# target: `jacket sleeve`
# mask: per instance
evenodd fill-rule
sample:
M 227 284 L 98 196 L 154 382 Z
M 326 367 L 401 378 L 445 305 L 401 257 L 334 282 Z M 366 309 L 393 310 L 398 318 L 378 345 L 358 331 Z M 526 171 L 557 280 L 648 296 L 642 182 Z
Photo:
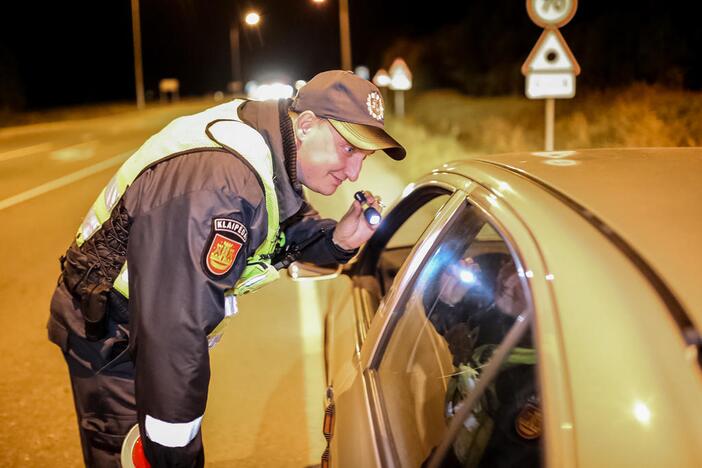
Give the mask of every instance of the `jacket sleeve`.
M 305 203 L 299 213 L 285 223 L 284 228 L 287 245 L 303 245 L 312 240 L 305 248 L 301 249 L 301 254 L 298 260 L 323 265 L 329 265 L 348 262 L 357 253 L 359 249 L 349 250 L 342 249 L 333 242 L 332 237 L 337 222 L 331 219 L 322 219 L 319 214 L 309 203 Z
M 204 461 L 200 428 L 200 424 L 206 405 L 210 372 L 207 336 L 224 317 L 224 291 L 233 286 L 243 271 L 247 258 L 262 240 L 260 233 L 265 233 L 265 209 L 253 206 L 244 199 L 222 191 L 201 190 L 181 195 L 135 217 L 131 226 L 127 257 L 129 272 L 131 342 L 136 364 L 136 401 L 145 453 L 153 466 L 200 467 Z

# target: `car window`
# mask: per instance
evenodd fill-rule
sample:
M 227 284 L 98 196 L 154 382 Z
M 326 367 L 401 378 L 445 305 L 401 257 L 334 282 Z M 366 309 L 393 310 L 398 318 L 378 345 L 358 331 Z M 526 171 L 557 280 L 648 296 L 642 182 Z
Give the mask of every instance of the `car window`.
M 388 292 L 398 272 L 412 249 L 438 212 L 449 198 L 449 194 L 441 194 L 421 204 L 415 203 L 411 210 L 409 215 L 392 234 L 387 244 L 380 253 L 377 270 L 381 293 L 381 298 Z
M 454 415 L 480 379 L 482 370 L 519 315 L 528 307 L 525 286 L 506 243 L 476 209 L 466 206 L 448 232 L 438 240 L 433 252 L 402 301 L 395 309 L 389 338 L 377 369 L 377 377 L 391 437 L 402 465 L 419 466 L 426 462 L 443 438 Z M 541 412 L 536 384 L 536 355 L 531 336 L 529 332 L 513 350 L 465 422 L 444 461 L 444 466 L 538 466 L 540 461 Z

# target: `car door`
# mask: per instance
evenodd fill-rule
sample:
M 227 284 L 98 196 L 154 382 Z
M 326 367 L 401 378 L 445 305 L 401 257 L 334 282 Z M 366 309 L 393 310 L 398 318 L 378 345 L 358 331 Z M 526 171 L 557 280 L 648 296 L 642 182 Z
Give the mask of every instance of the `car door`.
M 388 293 L 398 272 L 420 240 L 431 232 L 437 229 L 436 219 L 448 216 L 446 212 L 455 209 L 447 205 L 455 189 L 449 184 L 439 185 L 416 186 L 407 192 L 401 200 L 386 216 L 380 229 L 367 244 L 345 276 L 327 285 L 327 311 L 325 317 L 325 363 L 328 387 L 326 395 L 328 399 L 327 416 L 325 431 L 330 443 L 330 450 L 325 455 L 325 460 L 331 460 L 333 466 L 373 466 L 378 462 L 374 447 L 373 433 L 359 360 L 360 354 L 365 342 L 367 332 L 375 318 L 376 311 Z

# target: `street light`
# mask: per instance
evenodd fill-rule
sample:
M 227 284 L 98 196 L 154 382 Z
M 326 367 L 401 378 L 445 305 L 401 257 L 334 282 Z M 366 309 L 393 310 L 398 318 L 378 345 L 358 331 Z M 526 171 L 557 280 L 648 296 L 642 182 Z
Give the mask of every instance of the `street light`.
M 245 17 L 245 21 L 248 25 L 252 26 L 257 25 L 260 21 L 260 15 L 257 13 L 252 11 L 252 12 L 247 13 Z
M 339 12 L 340 32 L 341 54 L 341 69 L 351 71 L 352 69 L 350 32 L 349 11 L 348 0 L 339 0 Z M 325 2 L 325 0 L 312 0 L 313 3 L 320 4 Z
M 237 18 L 230 27 L 230 41 L 231 63 L 231 81 L 229 91 L 233 93 L 240 92 L 243 88 L 243 77 L 241 64 L 240 39 L 239 18 Z M 260 15 L 254 11 L 249 11 L 244 16 L 244 21 L 249 27 L 257 26 L 260 21 Z

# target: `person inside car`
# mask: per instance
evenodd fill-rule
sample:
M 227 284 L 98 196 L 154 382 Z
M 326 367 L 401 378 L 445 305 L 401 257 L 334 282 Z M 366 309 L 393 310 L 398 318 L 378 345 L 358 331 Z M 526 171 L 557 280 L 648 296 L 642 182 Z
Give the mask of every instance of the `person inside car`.
M 447 268 L 440 268 L 436 280 L 428 285 L 423 300 L 427 317 L 437 331 L 446 341 L 453 358 L 454 372 L 448 379 L 445 401 L 447 427 L 479 380 L 483 369 L 519 314 L 526 309 L 527 303 L 514 262 L 507 253 L 484 253 L 473 256 L 463 256 L 454 261 L 445 261 Z M 535 353 L 529 335 L 513 350 L 496 379 L 488 388 L 465 422 L 442 466 L 478 467 L 506 467 L 539 466 L 540 413 L 539 402 L 535 386 Z

